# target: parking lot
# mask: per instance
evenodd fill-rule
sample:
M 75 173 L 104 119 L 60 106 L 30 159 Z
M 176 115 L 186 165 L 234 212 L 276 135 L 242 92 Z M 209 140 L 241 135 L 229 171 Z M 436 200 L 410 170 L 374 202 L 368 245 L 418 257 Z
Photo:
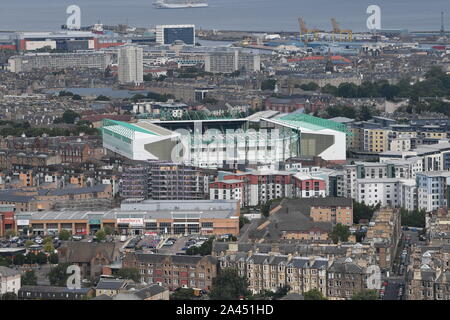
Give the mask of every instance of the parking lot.
M 169 254 L 185 254 L 186 250 L 191 247 L 194 246 L 200 247 L 208 238 L 207 236 L 192 235 L 188 236 L 183 236 L 178 238 L 174 237 L 170 237 L 166 239 L 159 250 L 160 253 Z

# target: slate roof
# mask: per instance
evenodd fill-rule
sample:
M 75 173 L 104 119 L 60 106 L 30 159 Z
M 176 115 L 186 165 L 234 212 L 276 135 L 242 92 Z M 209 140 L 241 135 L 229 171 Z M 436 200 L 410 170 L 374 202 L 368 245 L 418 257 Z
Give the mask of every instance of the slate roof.
M 20 272 L 14 269 L 6 267 L 0 266 L 0 277 L 13 277 L 21 274 Z
M 96 287 L 96 289 L 105 290 L 118 290 L 124 286 L 126 282 L 125 280 L 115 279 L 100 279 Z
M 101 253 L 109 260 L 108 264 L 109 263 L 115 260 L 118 255 L 118 248 L 115 242 L 95 243 L 97 242 L 64 242 L 62 246 L 58 250 L 59 255 L 61 261 L 65 262 L 74 263 L 89 263 L 96 254 Z

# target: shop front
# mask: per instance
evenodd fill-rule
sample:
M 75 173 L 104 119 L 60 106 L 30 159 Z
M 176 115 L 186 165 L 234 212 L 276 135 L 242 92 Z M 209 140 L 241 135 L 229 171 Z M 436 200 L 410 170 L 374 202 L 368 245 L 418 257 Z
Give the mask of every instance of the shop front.
M 99 219 L 89 219 L 89 231 L 90 235 L 95 235 L 95 233 L 101 229 L 101 220 Z
M 118 220 L 117 218 L 117 223 L 120 235 L 143 235 L 144 233 L 144 219 L 142 218 L 119 218 Z

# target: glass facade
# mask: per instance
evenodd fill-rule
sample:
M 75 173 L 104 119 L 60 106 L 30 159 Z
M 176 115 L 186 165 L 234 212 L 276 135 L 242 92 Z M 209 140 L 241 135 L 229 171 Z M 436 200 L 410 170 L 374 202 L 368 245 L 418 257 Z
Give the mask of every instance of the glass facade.
M 164 31 L 164 43 L 167 44 L 171 44 L 178 40 L 182 40 L 185 44 L 190 45 L 194 45 L 195 43 L 194 44 L 195 39 L 194 28 L 190 27 L 181 27 L 179 28 L 165 28 Z

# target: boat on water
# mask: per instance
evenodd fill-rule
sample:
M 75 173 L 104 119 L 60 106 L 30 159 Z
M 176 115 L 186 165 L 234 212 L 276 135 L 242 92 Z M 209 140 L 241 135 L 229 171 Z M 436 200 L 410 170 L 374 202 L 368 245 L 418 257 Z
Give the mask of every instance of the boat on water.
M 208 7 L 208 5 L 207 0 L 183 0 L 179 1 L 173 0 L 158 0 L 154 2 L 154 6 L 159 9 L 173 9 L 194 8 L 201 8 Z

